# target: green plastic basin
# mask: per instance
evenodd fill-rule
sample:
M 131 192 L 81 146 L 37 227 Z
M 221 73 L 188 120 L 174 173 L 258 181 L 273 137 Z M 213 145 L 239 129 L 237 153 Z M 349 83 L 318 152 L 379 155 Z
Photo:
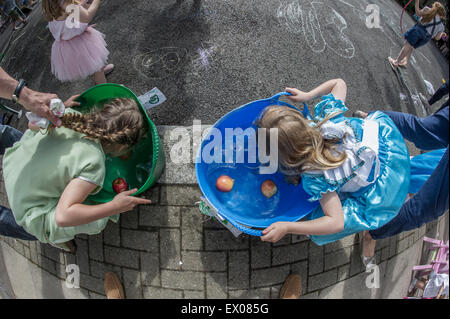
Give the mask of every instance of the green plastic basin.
M 108 83 L 95 86 L 82 93 L 77 100 L 81 105 L 75 109 L 83 113 L 89 112 L 93 107 L 100 107 L 109 100 L 113 98 L 132 98 L 136 100 L 148 124 L 149 130 L 146 137 L 142 138 L 140 142 L 132 148 L 132 155 L 126 161 L 119 158 L 113 158 L 106 154 L 106 174 L 102 190 L 98 193 L 88 197 L 88 201 L 100 203 L 105 203 L 111 201 L 116 195 L 112 186 L 114 180 L 120 177 L 125 179 L 130 189 L 137 188 L 138 190 L 133 196 L 139 195 L 154 185 L 161 175 L 163 171 L 165 163 L 165 158 L 163 145 L 161 145 L 159 136 L 156 127 L 150 118 L 135 94 L 123 85 Z

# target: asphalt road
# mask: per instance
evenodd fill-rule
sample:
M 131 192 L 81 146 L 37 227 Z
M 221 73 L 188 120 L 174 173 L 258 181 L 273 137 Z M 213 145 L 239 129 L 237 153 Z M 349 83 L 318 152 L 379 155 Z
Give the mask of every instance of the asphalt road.
M 402 78 L 396 77 L 387 61 L 388 55 L 397 55 L 404 41 L 400 29 L 401 6 L 390 0 L 334 0 L 330 1 L 286 0 L 186 0 L 179 3 L 175 0 L 103 0 L 95 21 L 97 29 L 105 33 L 110 53 L 110 62 L 116 65 L 115 71 L 108 77 L 109 81 L 126 85 L 139 95 L 157 86 L 167 97 L 168 101 L 150 111 L 156 125 L 192 125 L 193 119 L 199 119 L 205 124 L 212 124 L 229 111 L 250 101 L 269 97 L 289 86 L 308 90 L 331 78 L 342 77 L 349 86 L 348 105 L 351 110 L 390 109 L 421 115 L 422 108 L 410 96 L 426 92 L 425 79 L 437 89 L 442 84 L 442 78 L 448 79 L 448 63 L 432 43 L 414 52 L 410 68 L 402 73 Z M 34 10 L 24 34 L 14 42 L 2 66 L 17 78 L 24 77 L 35 90 L 54 92 L 65 98 L 85 90 L 93 84 L 92 79 L 71 83 L 61 83 L 52 76 L 50 69 L 50 53 L 53 40 L 39 10 Z M 378 5 L 381 18 L 379 28 L 367 28 L 366 23 L 368 3 Z M 404 32 L 415 23 L 405 15 Z

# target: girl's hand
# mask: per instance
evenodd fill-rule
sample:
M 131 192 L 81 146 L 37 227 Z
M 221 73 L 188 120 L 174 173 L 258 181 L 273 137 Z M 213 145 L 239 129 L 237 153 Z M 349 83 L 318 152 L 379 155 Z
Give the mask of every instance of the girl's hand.
M 275 243 L 282 239 L 284 236 L 288 234 L 288 227 L 289 223 L 285 222 L 276 222 L 267 228 L 263 231 L 263 235 L 261 238 L 262 241 L 265 241 Z
M 136 205 L 143 204 L 152 204 L 151 200 L 149 200 L 137 197 L 132 196 L 130 196 L 139 190 L 135 188 L 135 189 L 124 191 L 115 196 L 114 200 L 113 198 L 113 203 L 114 203 L 118 211 L 118 213 L 123 213 L 129 211 L 131 211 Z
M 308 93 L 301 91 L 295 88 L 286 88 L 285 91 L 292 94 L 292 96 L 287 96 L 287 98 L 294 102 L 297 102 L 302 103 L 307 101 L 310 99 Z
M 71 108 L 75 106 L 80 106 L 80 103 L 76 101 L 75 100 L 81 95 L 77 94 L 79 95 L 75 95 L 71 97 L 67 100 L 64 103 L 65 107 L 67 108 Z

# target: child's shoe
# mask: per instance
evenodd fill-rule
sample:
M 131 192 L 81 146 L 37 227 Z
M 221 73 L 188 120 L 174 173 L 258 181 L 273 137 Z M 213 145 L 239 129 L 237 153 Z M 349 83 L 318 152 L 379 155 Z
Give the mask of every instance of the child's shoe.
M 113 71 L 115 66 L 113 65 L 115 64 L 109 64 L 104 67 L 104 72 L 105 76 L 109 74 Z

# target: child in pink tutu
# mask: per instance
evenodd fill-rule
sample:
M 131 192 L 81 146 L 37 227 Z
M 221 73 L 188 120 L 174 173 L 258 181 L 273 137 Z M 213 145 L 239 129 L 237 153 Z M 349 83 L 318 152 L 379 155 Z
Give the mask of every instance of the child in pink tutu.
M 56 40 L 53 44 L 51 54 L 51 66 L 52 72 L 61 82 L 81 80 L 93 75 L 96 84 L 106 83 L 106 79 L 105 75 L 113 71 L 114 65 L 107 63 L 109 52 L 106 48 L 106 43 L 104 39 L 104 35 L 89 25 L 98 10 L 101 0 L 93 0 L 92 4 L 86 6 L 86 0 L 82 1 L 68 0 L 42 0 L 42 6 L 43 12 L 46 19 L 49 23 L 49 29 Z M 76 10 L 79 10 L 79 21 L 74 21 L 72 14 L 76 17 Z M 75 5 L 75 7 L 70 7 L 66 10 L 69 5 Z

